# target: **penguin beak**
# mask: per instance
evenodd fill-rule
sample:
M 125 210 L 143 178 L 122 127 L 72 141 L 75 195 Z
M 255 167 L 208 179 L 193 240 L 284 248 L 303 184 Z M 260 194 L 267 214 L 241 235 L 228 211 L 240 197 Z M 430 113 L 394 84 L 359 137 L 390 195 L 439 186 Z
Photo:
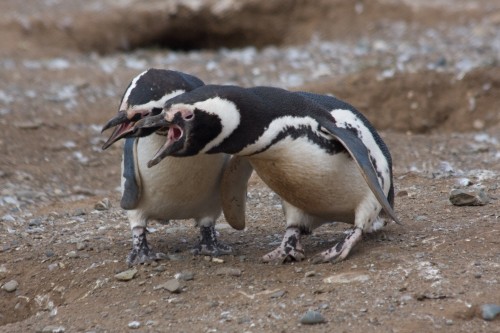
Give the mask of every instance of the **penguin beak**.
M 125 111 L 119 111 L 117 115 L 106 123 L 102 129 L 101 133 L 110 128 L 117 126 L 102 148 L 104 150 L 111 146 L 115 142 L 129 134 L 134 132 L 133 128 L 134 123 L 129 120 Z
M 159 115 L 146 117 L 136 122 L 133 128 L 134 132 L 136 130 L 150 128 L 158 128 L 169 127 L 172 123 L 166 120 L 165 118 L 165 114 L 161 113 Z
M 105 130 L 106 130 L 112 127 L 114 127 L 123 123 L 129 121 L 126 111 L 119 111 L 116 116 L 109 120 L 103 127 L 101 131 L 102 134 Z
M 159 114 L 159 115 L 147 117 L 140 120 L 135 124 L 134 129 L 135 131 L 140 130 L 154 128 L 168 128 L 167 139 L 164 145 L 162 146 L 148 163 L 148 167 L 151 167 L 157 164 L 163 159 L 178 150 L 179 146 L 173 145 L 183 138 L 184 134 L 183 129 L 179 125 L 175 124 L 170 121 L 166 120 L 165 114 Z

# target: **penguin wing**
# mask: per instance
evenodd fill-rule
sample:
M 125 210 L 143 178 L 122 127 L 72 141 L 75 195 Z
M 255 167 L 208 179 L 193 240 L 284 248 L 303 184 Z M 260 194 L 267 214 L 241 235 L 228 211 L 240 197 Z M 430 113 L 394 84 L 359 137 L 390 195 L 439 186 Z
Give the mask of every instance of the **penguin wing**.
M 233 156 L 225 167 L 222 177 L 221 184 L 221 195 L 222 209 L 227 222 L 235 229 L 242 230 L 245 228 L 245 213 L 247 189 L 248 181 L 253 171 L 252 166 L 246 158 L 237 156 Z
M 140 138 L 126 138 L 123 151 L 123 164 L 122 168 L 123 172 L 122 189 L 122 196 L 120 204 L 121 207 L 126 210 L 131 210 L 136 208 L 139 204 L 141 193 L 141 186 L 137 168 L 137 143 Z
M 321 131 L 332 136 L 340 142 L 344 146 L 356 163 L 360 170 L 365 180 L 382 207 L 382 208 L 396 223 L 401 224 L 386 197 L 378 181 L 378 179 L 372 163 L 370 159 L 368 150 L 362 141 L 358 137 L 348 130 L 337 127 L 329 121 L 319 121 Z

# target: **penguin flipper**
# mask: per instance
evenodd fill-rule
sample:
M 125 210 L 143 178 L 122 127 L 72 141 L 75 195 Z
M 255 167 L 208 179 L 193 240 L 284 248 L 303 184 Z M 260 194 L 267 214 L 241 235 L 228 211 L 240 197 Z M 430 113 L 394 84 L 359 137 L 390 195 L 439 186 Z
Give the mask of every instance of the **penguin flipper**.
M 235 229 L 242 230 L 245 228 L 245 213 L 247 189 L 247 183 L 254 169 L 246 158 L 237 156 L 233 156 L 225 167 L 221 182 L 221 193 L 222 209 L 227 222 Z
M 320 130 L 323 132 L 332 136 L 336 139 L 344 146 L 358 166 L 362 175 L 373 193 L 381 205 L 383 210 L 387 213 L 389 217 L 399 224 L 401 224 L 391 206 L 378 181 L 378 179 L 372 163 L 370 159 L 368 150 L 361 140 L 355 135 L 347 129 L 337 127 L 326 119 L 325 121 L 320 122 Z
M 128 210 L 135 209 L 139 204 L 141 193 L 140 179 L 137 168 L 137 143 L 140 138 L 126 138 L 123 151 L 123 165 L 122 196 L 120 204 L 121 208 Z

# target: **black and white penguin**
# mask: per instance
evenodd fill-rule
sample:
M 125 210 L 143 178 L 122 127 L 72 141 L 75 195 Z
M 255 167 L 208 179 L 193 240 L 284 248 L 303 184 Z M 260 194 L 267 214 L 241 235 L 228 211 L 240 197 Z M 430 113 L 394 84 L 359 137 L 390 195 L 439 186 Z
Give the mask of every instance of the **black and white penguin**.
M 312 262 L 323 262 L 341 260 L 347 256 L 354 245 L 362 239 L 362 234 L 379 229 L 385 225 L 387 216 L 399 224 L 393 209 L 392 159 L 385 144 L 369 122 L 352 106 L 333 97 L 301 92 L 290 92 L 279 88 L 263 87 L 247 88 L 207 85 L 169 100 L 161 114 L 144 118 L 135 125 L 136 130 L 168 128 L 166 142 L 147 165 L 153 166 L 167 156 L 186 156 L 211 155 L 219 153 L 233 154 L 244 158 L 266 184 L 282 198 L 287 227 L 282 243 L 278 248 L 263 257 L 264 261 L 302 260 L 305 253 L 299 238 L 326 222 L 347 222 L 355 225 L 333 247 L 317 255 Z
M 136 121 L 150 114 L 160 113 L 167 100 L 205 84 L 200 79 L 184 73 L 159 69 L 149 69 L 133 79 L 126 90 L 121 101 L 118 114 L 104 126 L 103 131 L 113 126 L 117 126 L 103 148 L 105 149 L 121 138 L 126 138 L 124 146 L 122 164 L 122 190 L 121 207 L 127 211 L 133 238 L 131 251 L 127 259 L 129 265 L 136 264 L 163 258 L 164 254 L 153 251 L 147 241 L 147 224 L 149 220 L 157 220 L 163 222 L 173 219 L 194 219 L 200 228 L 201 240 L 194 248 L 194 253 L 213 255 L 226 254 L 232 252 L 230 247 L 217 241 L 214 225 L 221 212 L 220 182 L 223 172 L 230 156 L 223 154 L 194 156 L 186 159 L 174 158 L 166 158 L 163 162 L 152 168 L 147 168 L 147 163 L 165 141 L 165 133 L 158 132 L 153 134 L 154 130 L 145 130 L 134 132 L 132 128 Z M 246 187 L 241 189 L 246 193 Z

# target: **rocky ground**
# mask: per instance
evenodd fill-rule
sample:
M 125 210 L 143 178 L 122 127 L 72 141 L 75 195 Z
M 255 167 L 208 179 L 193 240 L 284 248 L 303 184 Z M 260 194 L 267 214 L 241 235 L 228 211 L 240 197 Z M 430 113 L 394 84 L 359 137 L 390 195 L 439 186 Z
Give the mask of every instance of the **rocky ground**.
M 390 332 L 500 332 L 500 319 L 488 320 L 488 304 L 500 305 L 500 211 L 499 207 L 500 157 L 500 4 L 493 0 L 369 1 L 268 2 L 255 0 L 233 1 L 155 1 L 99 1 L 7 0 L 0 4 L 0 281 L 0 332 L 166 332 L 291 332 L 295 331 Z M 221 240 L 235 247 L 234 255 L 218 258 L 194 256 L 189 252 L 199 233 L 190 221 L 173 221 L 167 226 L 151 223 L 150 243 L 169 255 L 169 260 L 136 267 L 132 278 L 123 282 L 115 275 L 127 270 L 125 258 L 130 248 L 130 233 L 125 213 L 119 208 L 120 144 L 104 152 L 100 148 L 107 137 L 99 132 L 103 124 L 117 111 L 119 100 L 130 79 L 150 66 L 185 71 L 212 83 L 233 83 L 245 86 L 269 85 L 334 94 L 356 105 L 381 132 L 393 155 L 396 196 L 396 211 L 405 226 L 390 225 L 383 231 L 366 237 L 347 260 L 340 263 L 314 265 L 308 261 L 279 265 L 264 264 L 259 259 L 278 244 L 285 227 L 279 199 L 254 175 L 250 182 L 247 207 L 247 229 L 234 231 L 221 219 L 218 224 Z M 322 226 L 304 240 L 307 258 L 331 245 L 335 236 L 350 226 L 341 223 Z M 453 188 L 482 194 L 482 206 L 455 206 L 449 200 Z M 324 322 L 310 327 L 300 321 L 307 312 L 309 317 L 321 316 Z

